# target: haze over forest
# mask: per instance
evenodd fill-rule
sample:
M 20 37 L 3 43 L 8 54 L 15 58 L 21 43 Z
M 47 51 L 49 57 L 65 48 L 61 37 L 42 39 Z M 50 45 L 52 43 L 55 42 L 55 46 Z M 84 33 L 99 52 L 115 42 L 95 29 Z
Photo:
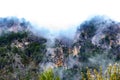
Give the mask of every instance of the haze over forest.
M 0 79 L 11 80 L 25 80 L 29 79 L 36 80 L 60 80 L 81 80 L 83 75 L 79 73 L 83 72 L 85 76 L 86 74 L 87 66 L 92 72 L 95 68 L 99 73 L 99 68 L 101 65 L 103 72 L 101 73 L 105 74 L 109 65 L 113 65 L 119 68 L 117 69 L 116 70 L 116 74 L 112 73 L 110 77 L 107 78 L 110 79 L 114 80 L 114 76 L 118 77 L 115 80 L 119 79 L 120 48 L 120 22 L 115 21 L 106 16 L 102 16 L 96 15 L 98 16 L 95 16 L 90 19 L 86 20 L 80 24 L 80 25 L 73 28 L 69 28 L 68 30 L 59 32 L 50 32 L 49 29 L 41 28 L 36 28 L 36 26 L 32 25 L 32 22 L 30 22 L 25 19 L 24 18 L 20 19 L 16 17 L 10 17 L 0 18 L 0 70 L 1 76 L 0 74 Z M 52 70 L 52 74 L 51 72 L 46 73 L 45 71 L 50 71 L 48 70 Z M 89 79 L 89 75 L 88 77 L 83 76 L 87 79 Z M 55 76 L 59 76 L 57 78 L 53 77 Z M 101 79 L 106 77 L 104 75 Z M 46 75 L 47 77 L 44 76 Z
M 119 0 L 79 0 L 1 0 L 0 3 L 0 80 L 119 80 L 120 78 L 120 11 Z

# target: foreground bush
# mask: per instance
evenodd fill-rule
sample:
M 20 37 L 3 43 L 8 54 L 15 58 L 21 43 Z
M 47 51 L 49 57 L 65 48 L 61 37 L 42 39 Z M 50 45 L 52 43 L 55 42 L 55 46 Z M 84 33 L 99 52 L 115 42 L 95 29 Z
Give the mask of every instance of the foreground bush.
M 41 74 L 40 73 L 39 80 L 60 80 L 60 77 L 55 75 L 52 69 L 50 69 L 46 71 Z

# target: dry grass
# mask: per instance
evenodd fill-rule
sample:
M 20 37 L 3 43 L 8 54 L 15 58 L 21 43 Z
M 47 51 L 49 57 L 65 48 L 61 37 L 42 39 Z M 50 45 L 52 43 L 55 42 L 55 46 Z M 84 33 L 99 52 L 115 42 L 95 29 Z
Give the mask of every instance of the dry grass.
M 107 71 L 103 71 L 101 66 L 99 70 L 100 71 L 95 70 L 95 68 L 92 72 L 91 70 L 87 68 L 87 73 L 85 74 L 81 73 L 82 75 L 82 80 L 120 80 L 120 64 L 117 64 L 117 63 L 113 65 L 109 65 L 106 70 Z M 86 74 L 86 78 L 85 76 Z M 103 72 L 104 72 L 104 73 L 103 74 Z

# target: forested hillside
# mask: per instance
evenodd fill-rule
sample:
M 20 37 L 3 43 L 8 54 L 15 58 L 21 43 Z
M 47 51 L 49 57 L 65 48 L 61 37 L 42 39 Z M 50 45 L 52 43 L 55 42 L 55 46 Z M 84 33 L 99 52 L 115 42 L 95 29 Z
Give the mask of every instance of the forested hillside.
M 0 18 L 0 80 L 60 80 L 94 80 L 106 80 L 103 75 L 107 73 L 107 67 L 110 68 L 109 73 L 111 69 L 111 71 L 110 75 L 107 76 L 108 79 L 115 80 L 119 80 L 120 78 L 120 27 L 120 23 L 109 18 L 104 16 L 97 16 L 85 21 L 78 26 L 76 30 L 76 32 L 74 38 L 67 38 L 72 36 L 68 35 L 70 36 L 59 36 L 54 38 L 54 39 L 44 36 L 44 34 L 40 34 L 42 30 L 39 30 L 35 32 L 35 27 L 37 26 L 33 26 L 30 22 L 25 20 L 26 19 L 19 19 L 15 17 Z M 54 42 L 50 47 L 48 44 L 52 43 L 53 40 Z M 100 76 L 96 78 L 95 77 L 95 76 Z

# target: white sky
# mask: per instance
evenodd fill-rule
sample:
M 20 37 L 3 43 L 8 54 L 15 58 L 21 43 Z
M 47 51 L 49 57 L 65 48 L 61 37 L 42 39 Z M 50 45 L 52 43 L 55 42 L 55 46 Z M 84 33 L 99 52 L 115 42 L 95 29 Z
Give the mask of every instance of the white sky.
M 120 21 L 120 0 L 0 0 L 0 17 L 12 16 L 23 17 L 38 24 L 39 26 L 43 26 L 52 29 L 63 29 L 80 24 L 81 21 L 83 21 L 92 15 L 98 14 L 102 15 L 106 15 L 116 20 Z

